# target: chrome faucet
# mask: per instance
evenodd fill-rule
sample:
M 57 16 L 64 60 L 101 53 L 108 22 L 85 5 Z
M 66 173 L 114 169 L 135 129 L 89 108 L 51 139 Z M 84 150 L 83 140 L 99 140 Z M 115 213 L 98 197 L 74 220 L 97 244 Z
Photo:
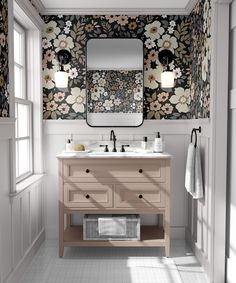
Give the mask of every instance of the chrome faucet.
M 113 129 L 112 131 L 111 129 L 110 136 L 110 141 L 114 140 L 113 141 L 113 148 L 112 152 L 117 152 L 116 145 L 116 139 L 117 141 L 116 136 Z

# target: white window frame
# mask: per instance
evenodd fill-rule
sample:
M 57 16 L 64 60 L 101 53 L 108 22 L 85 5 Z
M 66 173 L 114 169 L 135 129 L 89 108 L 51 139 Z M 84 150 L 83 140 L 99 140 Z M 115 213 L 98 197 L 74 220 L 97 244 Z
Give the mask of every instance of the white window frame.
M 27 31 L 16 21 L 14 21 L 14 32 L 15 30 L 22 35 L 21 49 L 22 53 L 20 55 L 22 59 L 22 64 L 20 64 L 14 60 L 14 67 L 16 66 L 23 70 L 22 75 L 22 83 L 23 81 L 21 92 L 22 98 L 15 96 L 15 110 L 18 118 L 18 112 L 17 114 L 18 109 L 17 105 L 21 104 L 22 105 L 26 105 L 29 107 L 28 118 L 28 130 L 29 128 L 28 136 L 22 137 L 18 137 L 19 129 L 17 129 L 15 139 L 15 145 L 18 149 L 16 152 L 16 170 L 18 167 L 18 172 L 16 172 L 16 183 L 20 182 L 33 174 L 33 118 L 33 102 L 28 99 L 27 88 L 27 81 L 26 77 L 27 71 L 28 66 L 26 57 L 27 51 L 27 42 L 26 44 L 27 36 Z M 29 145 L 28 149 L 29 157 L 28 163 L 29 171 L 23 173 L 23 174 L 19 175 L 19 169 L 20 165 L 19 156 L 20 156 L 19 152 L 19 140 L 29 140 Z M 16 127 L 19 126 L 16 120 Z
M 28 140 L 29 142 L 29 171 L 16 177 L 16 183 L 17 183 L 32 175 L 33 173 L 33 139 L 32 135 L 33 135 L 32 125 L 33 125 L 32 121 L 33 117 L 32 112 L 33 103 L 31 101 L 23 99 L 17 98 L 15 98 L 15 105 L 18 104 L 25 105 L 29 106 L 29 112 L 28 114 L 29 120 L 28 122 L 29 132 L 28 136 L 20 137 L 15 136 L 15 144 L 18 149 L 16 152 L 16 156 L 18 154 L 16 157 L 16 161 L 19 161 L 19 147 L 18 141 L 23 140 Z M 18 125 L 17 120 L 16 122 L 16 128 Z M 19 133 L 19 129 L 18 128 L 16 132 Z M 16 114 L 18 118 L 18 113 L 16 113 Z M 17 167 L 19 168 L 19 162 Z M 16 172 L 16 175 L 18 175 L 18 172 Z M 17 111 L 17 106 L 16 109 L 15 111 Z

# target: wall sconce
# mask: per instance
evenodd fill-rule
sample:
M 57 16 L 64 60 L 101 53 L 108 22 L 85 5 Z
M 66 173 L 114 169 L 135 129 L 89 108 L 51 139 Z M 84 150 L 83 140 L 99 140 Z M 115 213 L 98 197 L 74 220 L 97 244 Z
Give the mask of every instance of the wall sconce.
M 55 81 L 55 84 L 57 88 L 67 88 L 68 84 L 68 74 L 64 69 L 63 65 L 64 65 L 68 64 L 71 58 L 71 54 L 68 50 L 64 49 L 62 49 L 57 53 L 57 57 L 60 64 L 60 70 L 56 72 L 54 77 Z
M 170 88 L 174 87 L 174 74 L 170 69 L 169 64 L 173 61 L 174 55 L 170 50 L 166 49 L 164 49 L 158 53 L 158 58 L 161 64 L 163 65 L 164 69 L 162 73 L 161 74 L 161 87 L 164 88 Z

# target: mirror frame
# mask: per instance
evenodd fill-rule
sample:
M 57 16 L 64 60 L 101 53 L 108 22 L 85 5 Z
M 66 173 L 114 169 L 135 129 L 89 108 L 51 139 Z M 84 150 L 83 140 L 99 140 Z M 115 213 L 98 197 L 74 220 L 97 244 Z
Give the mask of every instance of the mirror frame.
M 116 128 L 122 127 L 126 128 L 131 128 L 131 127 L 135 128 L 139 127 L 143 124 L 144 120 L 144 113 L 142 110 L 142 120 L 140 124 L 138 125 L 90 125 L 88 121 L 88 97 L 87 92 L 88 94 L 87 81 L 87 77 L 88 63 L 87 65 L 88 59 L 87 61 L 88 54 L 88 50 L 87 45 L 90 40 L 95 39 L 101 40 L 106 39 L 112 39 L 110 40 L 117 39 L 126 39 L 133 40 L 131 39 L 140 40 L 142 44 L 142 57 L 143 65 L 142 63 L 143 80 L 142 87 L 143 93 L 142 100 L 143 110 L 144 108 L 144 43 L 140 38 L 132 37 L 106 37 L 102 38 L 96 37 L 92 37 L 88 39 L 86 43 L 86 63 L 85 70 L 86 74 L 85 77 L 85 81 L 86 89 L 85 87 L 86 93 L 86 122 L 88 126 L 98 128 L 110 127 L 111 128 L 115 127 Z

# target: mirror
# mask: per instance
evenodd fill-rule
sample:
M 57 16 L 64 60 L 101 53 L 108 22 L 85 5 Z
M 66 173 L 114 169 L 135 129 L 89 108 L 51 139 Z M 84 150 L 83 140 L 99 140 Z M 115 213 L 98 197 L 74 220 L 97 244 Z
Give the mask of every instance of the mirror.
M 88 40 L 87 45 L 87 59 L 86 82 L 87 104 L 87 123 L 91 126 L 140 126 L 143 121 L 143 43 L 140 39 L 132 38 L 98 38 Z

